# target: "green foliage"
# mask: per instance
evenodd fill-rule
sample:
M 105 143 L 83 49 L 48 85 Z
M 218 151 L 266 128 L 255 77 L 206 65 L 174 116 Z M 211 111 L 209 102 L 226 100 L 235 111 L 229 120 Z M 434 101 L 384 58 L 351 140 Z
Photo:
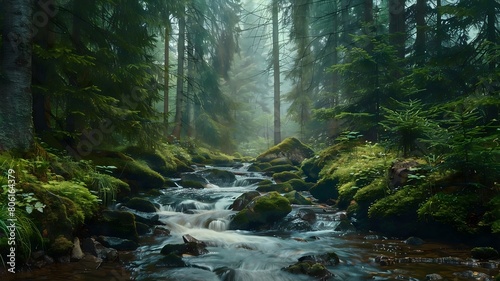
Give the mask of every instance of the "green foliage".
M 388 108 L 382 107 L 385 119 L 380 123 L 388 134 L 388 139 L 403 151 L 403 157 L 408 157 L 412 151 L 416 148 L 417 140 L 432 135 L 437 128 L 437 124 L 434 123 L 431 118 L 433 114 L 429 111 L 423 109 L 423 105 L 421 101 L 397 102 L 399 101 L 393 100 L 400 107 L 394 110 Z
M 405 216 L 409 215 L 416 216 L 416 211 L 423 202 L 427 199 L 428 195 L 428 191 L 423 187 L 416 187 L 406 186 L 392 194 L 377 201 L 369 208 L 368 212 L 369 218 L 383 218 L 392 216 L 399 217 Z
M 492 198 L 486 205 L 488 209 L 485 214 L 484 213 L 483 219 L 479 224 L 479 225 L 484 226 L 490 226 L 491 228 L 492 233 L 500 233 L 500 194 L 498 194 Z
M 99 202 L 98 197 L 94 195 L 86 188 L 85 183 L 81 182 L 64 181 L 60 182 L 55 181 L 51 181 L 41 186 L 49 192 L 58 196 L 65 197 L 72 201 L 76 203 L 77 212 L 79 215 L 78 221 L 72 221 L 77 225 L 83 223 L 85 218 L 89 218 L 97 211 Z
M 463 194 L 447 194 L 440 192 L 431 197 L 422 205 L 418 209 L 418 215 L 421 220 L 431 219 L 454 227 L 456 230 L 467 233 L 475 233 L 477 225 L 469 221 L 471 215 L 480 204 L 480 200 L 478 195 L 473 193 Z
M 31 255 L 32 250 L 43 246 L 43 240 L 40 231 L 26 212 L 22 209 L 17 209 L 13 212 L 8 211 L 7 204 L 3 204 L 0 208 L 0 252 L 3 256 L 4 251 L 13 245 L 7 243 L 3 244 L 2 237 L 10 237 L 10 229 L 7 228 L 11 223 L 8 219 L 13 219 L 16 225 L 15 232 L 15 238 L 16 256 L 18 255 L 23 259 L 27 260 Z M 2 202 L 8 202 L 3 200 L 2 200 Z M 14 217 L 10 214 L 13 213 Z

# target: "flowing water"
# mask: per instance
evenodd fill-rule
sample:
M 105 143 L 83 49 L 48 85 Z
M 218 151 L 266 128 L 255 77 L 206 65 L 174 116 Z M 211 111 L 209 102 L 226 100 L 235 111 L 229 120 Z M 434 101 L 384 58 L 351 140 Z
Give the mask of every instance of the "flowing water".
M 211 280 L 272 281 L 318 280 L 310 276 L 293 274 L 283 271 L 282 268 L 292 265 L 302 256 L 334 252 L 340 257 L 340 264 L 326 267 L 335 275 L 328 280 L 426 280 L 426 274 L 438 273 L 449 280 L 488 280 L 476 278 L 482 273 L 491 276 L 497 273 L 499 269 L 488 269 L 483 267 L 497 267 L 496 263 L 484 265 L 469 259 L 470 249 L 462 246 L 427 243 L 420 246 L 410 246 L 397 239 L 389 239 L 375 235 L 339 232 L 334 230 L 339 222 L 339 213 L 320 207 L 306 207 L 316 211 L 316 221 L 310 224 L 297 223 L 296 211 L 307 206 L 293 206 L 293 211 L 280 223 L 276 224 L 271 230 L 259 231 L 228 230 L 230 217 L 237 212 L 228 209 L 233 201 L 244 192 L 255 190 L 257 178 L 265 179 L 263 175 L 256 173 L 248 173 L 244 167 L 239 169 L 228 169 L 237 174 L 237 181 L 227 186 L 208 185 L 206 189 L 186 189 L 181 187 L 166 190 L 163 195 L 154 199 L 160 206 L 160 219 L 171 232 L 171 236 L 161 237 L 147 236 L 143 238 L 142 245 L 135 253 L 133 259 L 128 266 L 133 272 L 132 276 L 138 280 L 160 280 L 207 281 Z M 204 255 L 182 257 L 189 267 L 169 268 L 158 266 L 158 262 L 162 257 L 160 251 L 165 244 L 183 244 L 182 236 L 188 234 L 206 243 L 209 253 Z M 393 258 L 415 257 L 414 262 L 404 262 L 382 267 L 376 258 L 381 255 Z M 458 277 L 458 273 L 469 275 L 472 279 Z
M 407 245 L 398 239 L 389 239 L 372 233 L 364 234 L 334 231 L 342 214 L 321 206 L 307 206 L 316 213 L 316 220 L 310 223 L 305 223 L 296 218 L 297 210 L 306 206 L 293 206 L 293 210 L 283 221 L 267 231 L 253 231 L 227 230 L 231 215 L 236 214 L 228 208 L 238 196 L 248 191 L 255 190 L 257 181 L 267 178 L 258 173 L 248 173 L 245 166 L 239 169 L 219 168 L 229 170 L 237 174 L 237 182 L 221 186 L 209 183 L 205 189 L 169 188 L 162 195 L 150 199 L 160 206 L 159 218 L 171 232 L 170 236 L 148 234 L 141 237 L 141 245 L 136 251 L 119 253 L 127 269 L 126 273 L 110 263 L 86 266 L 82 262 L 67 264 L 56 264 L 31 272 L 16 275 L 16 280 L 141 280 L 210 281 L 214 280 L 267 281 L 286 281 L 319 280 L 309 276 L 289 274 L 281 269 L 293 264 L 302 256 L 335 252 L 340 258 L 340 264 L 326 267 L 334 276 L 327 280 L 427 280 L 426 275 L 436 273 L 448 280 L 491 280 L 498 272 L 498 262 L 478 262 L 470 258 L 470 248 L 462 245 L 452 245 L 428 242 L 419 246 Z M 206 243 L 209 254 L 183 257 L 188 266 L 179 268 L 162 267 L 160 261 L 163 256 L 160 251 L 166 244 L 183 244 L 182 236 L 188 234 Z M 382 265 L 378 259 L 382 254 L 396 262 Z M 6 276 L 0 275 L 0 279 L 4 280 Z

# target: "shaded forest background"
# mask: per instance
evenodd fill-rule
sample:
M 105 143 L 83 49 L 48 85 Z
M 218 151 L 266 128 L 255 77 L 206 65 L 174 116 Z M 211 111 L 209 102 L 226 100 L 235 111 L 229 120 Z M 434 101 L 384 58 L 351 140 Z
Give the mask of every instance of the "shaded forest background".
M 79 143 L 83 152 L 97 146 L 113 146 L 127 143 L 151 146 L 165 138 L 179 141 L 195 139 L 227 152 L 240 151 L 253 154 L 273 144 L 272 136 L 277 130 L 285 136 L 297 135 L 305 142 L 321 147 L 332 143 L 342 132 L 355 131 L 370 141 L 390 141 L 406 155 L 417 148 L 429 154 L 429 149 L 458 152 L 464 146 L 497 147 L 499 72 L 498 68 L 499 4 L 495 0 L 429 1 L 390 0 L 386 1 L 358 0 L 243 1 L 231 0 L 203 1 L 126 1 L 95 0 L 91 1 L 39 1 L 32 7 L 32 109 L 35 135 L 76 149 Z M 278 85 L 278 92 L 282 106 L 273 102 L 273 85 Z M 273 123 L 273 110 L 279 112 L 284 125 Z M 5 26 L 1 42 L 6 42 L 10 32 Z M 112 128 L 109 133 L 100 134 L 102 125 Z M 8 16 L 2 8 L 2 22 Z M 273 53 L 273 42 L 280 48 Z M 278 65 L 278 75 L 271 76 Z

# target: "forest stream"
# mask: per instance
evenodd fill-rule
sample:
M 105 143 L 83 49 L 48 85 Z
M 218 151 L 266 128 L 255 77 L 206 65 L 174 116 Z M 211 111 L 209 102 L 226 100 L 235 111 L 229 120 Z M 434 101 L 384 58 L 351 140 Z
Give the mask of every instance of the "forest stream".
M 237 180 L 227 186 L 220 186 L 210 183 L 204 189 L 172 188 L 163 191 L 163 195 L 151 198 L 159 207 L 159 219 L 171 233 L 165 236 L 148 234 L 141 237 L 140 246 L 136 251 L 119 253 L 127 271 L 105 263 L 97 270 L 77 266 L 83 262 L 49 266 L 31 273 L 23 273 L 16 275 L 23 280 L 179 280 L 187 281 L 238 280 L 244 281 L 291 280 L 491 280 L 498 272 L 498 262 L 481 262 L 471 259 L 469 246 L 427 242 L 421 245 L 411 245 L 400 239 L 392 239 L 372 233 L 358 233 L 354 231 L 334 231 L 344 213 L 321 205 L 292 205 L 292 212 L 269 230 L 261 231 L 228 230 L 230 217 L 237 212 L 228 209 L 236 198 L 245 192 L 255 190 L 258 179 L 271 179 L 260 173 L 247 171 L 248 165 L 238 168 L 216 168 L 228 170 L 236 175 Z M 340 263 L 325 265 L 332 276 L 318 278 L 302 274 L 293 274 L 282 270 L 296 263 L 299 258 L 306 256 L 319 256 L 327 253 L 337 253 Z M 208 252 L 199 256 L 183 255 L 184 267 L 171 267 L 162 262 L 164 255 L 159 253 L 166 244 L 182 244 L 186 235 L 204 243 Z M 306 221 L 297 217 L 298 212 L 305 209 L 313 210 L 315 218 Z M 144 217 L 152 214 L 138 213 Z M 443 279 L 436 279 L 438 273 Z

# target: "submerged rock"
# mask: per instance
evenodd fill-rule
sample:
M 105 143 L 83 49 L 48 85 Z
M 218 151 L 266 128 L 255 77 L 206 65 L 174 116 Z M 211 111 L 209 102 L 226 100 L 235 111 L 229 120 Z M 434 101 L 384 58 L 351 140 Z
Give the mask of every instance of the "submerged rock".
M 421 245 L 425 243 L 425 241 L 420 238 L 412 236 L 413 237 L 410 237 L 404 241 L 405 244 L 412 245 Z
M 135 242 L 127 239 L 117 238 L 118 237 L 99 236 L 97 239 L 103 246 L 115 249 L 119 251 L 129 251 L 134 250 L 138 248 L 138 244 Z
M 210 183 L 215 184 L 219 186 L 229 186 L 235 182 L 236 178 L 235 174 L 231 172 L 226 170 L 214 169 L 208 169 L 201 172 L 204 176 Z
M 303 274 L 317 278 L 320 280 L 327 280 L 331 277 L 335 275 L 327 270 L 325 266 L 321 263 L 308 260 L 304 261 L 300 261 L 292 265 L 282 269 L 283 270 L 295 274 Z

